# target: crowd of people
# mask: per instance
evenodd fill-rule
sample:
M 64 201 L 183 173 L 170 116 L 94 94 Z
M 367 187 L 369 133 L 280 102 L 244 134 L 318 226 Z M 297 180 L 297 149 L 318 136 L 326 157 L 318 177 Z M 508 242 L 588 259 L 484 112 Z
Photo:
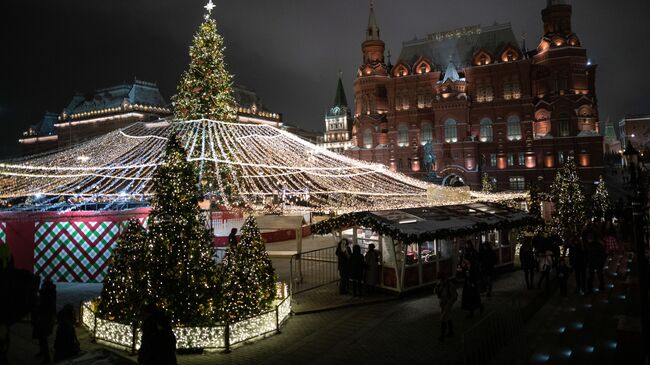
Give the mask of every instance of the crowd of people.
M 357 244 L 351 245 L 347 239 L 342 239 L 337 246 L 336 251 L 338 269 L 340 278 L 339 294 L 348 294 L 351 286 L 353 296 L 361 296 L 363 292 L 372 293 L 379 281 L 380 256 L 376 249 L 374 244 L 370 244 L 365 255 L 362 254 L 361 247 Z
M 567 296 L 568 281 L 572 272 L 575 277 L 576 294 L 587 295 L 604 289 L 604 269 L 609 258 L 625 251 L 619 241 L 615 228 L 610 225 L 587 225 L 579 235 L 569 240 L 565 246 L 558 235 L 538 234 L 533 237 L 523 239 L 519 251 L 520 264 L 524 275 L 525 285 L 528 290 L 539 289 L 551 289 L 552 282 L 556 282 L 561 296 Z M 478 252 L 471 241 L 467 241 L 461 252 L 457 268 L 457 278 L 462 281 L 461 309 L 468 311 L 468 317 L 472 318 L 476 310 L 483 311 L 484 306 L 481 300 L 481 292 L 490 297 L 492 290 L 492 281 L 497 257 L 489 242 L 481 242 Z M 444 273 L 440 273 L 438 283 L 435 288 L 435 294 L 438 298 L 441 310 L 440 331 L 440 341 L 453 334 L 453 326 L 450 314 L 452 308 L 458 297 L 454 280 Z M 539 279 L 535 283 L 536 273 Z

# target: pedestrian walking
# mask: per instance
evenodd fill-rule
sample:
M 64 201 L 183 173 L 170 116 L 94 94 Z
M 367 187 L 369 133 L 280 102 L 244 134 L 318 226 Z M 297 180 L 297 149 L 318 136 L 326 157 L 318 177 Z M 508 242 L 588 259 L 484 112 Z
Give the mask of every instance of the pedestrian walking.
M 535 256 L 533 250 L 533 246 L 530 240 L 526 239 L 520 248 L 520 258 L 521 266 L 524 272 L 525 280 L 526 285 L 529 290 L 534 288 L 534 275 L 536 263 Z
M 349 260 L 349 275 L 351 280 L 353 296 L 360 296 L 362 293 L 361 289 L 365 263 L 364 260 L 364 256 L 362 255 L 360 246 L 356 243 L 353 247 L 352 254 Z
M 540 278 L 538 282 L 538 289 L 541 289 L 543 281 L 545 284 L 545 289 L 549 289 L 550 272 L 553 265 L 553 252 L 549 249 L 544 252 L 539 259 L 539 267 L 541 274 Z
M 586 254 L 583 241 L 576 237 L 571 240 L 571 243 L 569 249 L 569 262 L 574 272 L 576 285 L 576 294 L 584 294 L 586 291 L 586 273 L 587 269 Z
M 560 291 L 561 295 L 565 298 L 567 295 L 567 285 L 568 277 L 570 274 L 570 268 L 567 266 L 564 258 L 560 258 L 558 264 L 557 269 L 557 273 Z
M 56 312 L 56 287 L 49 278 L 44 281 L 39 293 L 39 295 L 33 336 L 38 340 L 39 346 L 39 353 L 36 355 L 41 357 L 43 363 L 49 363 L 51 359 L 49 349 L 48 338 L 52 333 L 54 324 L 54 320 Z
M 463 253 L 463 260 L 460 269 L 461 275 L 464 279 L 464 282 L 461 301 L 461 305 L 462 309 L 468 311 L 468 318 L 474 318 L 474 312 L 477 308 L 482 314 L 484 307 L 481 301 L 479 288 L 480 272 L 480 265 L 477 253 L 473 246 L 471 241 L 467 241 L 465 249 Z
M 585 232 L 584 236 L 587 261 L 587 293 L 593 293 L 593 282 L 596 275 L 598 278 L 600 291 L 604 290 L 604 282 L 603 269 L 605 265 L 607 255 L 604 247 L 601 241 L 597 239 L 595 232 L 590 229 Z
M 493 278 L 494 272 L 494 268 L 498 260 L 497 256 L 492 248 L 491 244 L 487 242 L 483 242 L 479 247 L 479 254 L 480 268 L 482 279 L 484 283 L 486 290 L 486 295 L 490 298 L 492 291 Z
M 450 337 L 454 335 L 453 324 L 451 317 L 451 313 L 453 306 L 457 300 L 458 296 L 456 288 L 452 280 L 448 278 L 446 273 L 442 272 L 438 273 L 439 282 L 435 288 L 435 293 L 438 298 L 441 310 L 440 323 L 441 327 L 440 332 L 439 341 L 443 342 L 446 335 Z
M 57 313 L 57 326 L 54 347 L 54 361 L 57 362 L 70 358 L 79 354 L 80 349 L 80 345 L 75 332 L 75 318 L 74 309 L 71 304 L 67 304 Z
M 608 258 L 611 258 L 622 251 L 620 246 L 614 229 L 610 227 L 606 231 L 605 236 L 604 234 L 603 240 Z
M 379 271 L 380 259 L 379 254 L 375 248 L 375 244 L 369 244 L 367 252 L 365 256 L 365 273 L 364 282 L 368 292 L 373 293 L 377 284 L 378 286 L 379 276 Z
M 143 308 L 142 319 L 143 320 L 142 329 L 141 347 L 138 351 L 138 364 L 143 365 L 177 365 L 175 350 L 176 350 L 176 338 L 173 332 L 169 318 L 165 315 L 154 305 L 148 305 Z
M 349 260 L 352 253 L 349 247 L 347 239 L 342 239 L 337 246 L 336 252 L 338 269 L 339 273 L 340 280 L 339 291 L 340 294 L 348 294 L 349 276 L 348 272 L 349 268 Z

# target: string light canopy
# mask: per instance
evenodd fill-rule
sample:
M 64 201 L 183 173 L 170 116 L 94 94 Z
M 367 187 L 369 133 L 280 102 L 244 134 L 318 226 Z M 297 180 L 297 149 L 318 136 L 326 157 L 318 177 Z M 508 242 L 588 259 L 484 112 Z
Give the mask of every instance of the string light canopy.
M 195 161 L 201 173 L 219 170 L 218 166 L 235 166 L 230 170 L 240 196 L 252 210 L 263 210 L 270 200 L 281 198 L 287 206 L 302 210 L 333 211 L 352 211 L 463 203 L 472 199 L 469 191 L 430 184 L 389 170 L 383 165 L 354 160 L 321 148 L 285 131 L 265 125 L 219 122 L 211 120 L 177 121 L 164 120 L 153 123 L 140 122 L 62 151 L 0 163 L 0 198 L 6 199 L 19 198 L 61 200 L 77 203 L 124 201 L 147 201 L 152 194 L 151 180 L 154 171 L 161 162 L 168 136 L 175 132 L 182 141 L 190 161 Z M 219 174 L 214 174 L 213 183 L 203 188 L 204 195 L 223 195 Z

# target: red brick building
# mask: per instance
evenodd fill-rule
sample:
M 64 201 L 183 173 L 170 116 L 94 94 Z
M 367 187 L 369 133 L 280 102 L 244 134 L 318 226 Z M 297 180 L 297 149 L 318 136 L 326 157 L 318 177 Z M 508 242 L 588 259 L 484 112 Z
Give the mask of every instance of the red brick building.
M 529 183 L 541 180 L 544 186 L 550 184 L 558 167 L 569 158 L 576 158 L 584 184 L 591 185 L 603 171 L 603 137 L 599 134 L 598 111 L 595 84 L 596 66 L 590 63 L 577 35 L 571 28 L 572 7 L 562 0 L 548 0 L 547 6 L 542 12 L 543 34 L 536 49 L 527 51 L 524 44 L 520 47 L 509 24 L 497 24 L 487 27 L 473 26 L 431 34 L 424 38 L 405 42 L 396 65 L 385 59 L 385 49 L 372 6 L 365 40 L 362 44 L 363 63 L 354 82 L 355 102 L 353 136 L 353 148 L 345 151 L 346 155 L 364 160 L 384 163 L 393 170 L 423 177 L 438 176 L 444 184 L 465 183 L 475 189 L 480 188 L 481 174 L 486 173 L 495 180 L 500 190 L 522 190 Z

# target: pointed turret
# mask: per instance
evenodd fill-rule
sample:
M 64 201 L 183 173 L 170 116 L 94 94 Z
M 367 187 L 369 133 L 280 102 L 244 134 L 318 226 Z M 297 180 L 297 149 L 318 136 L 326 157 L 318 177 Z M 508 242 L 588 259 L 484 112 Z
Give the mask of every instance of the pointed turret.
M 343 72 L 339 71 L 339 75 L 337 88 L 336 95 L 333 106 L 344 107 L 348 107 L 347 99 L 345 93 L 345 92 L 342 81 L 342 73 Z
M 377 23 L 374 10 L 374 4 L 371 0 L 370 5 L 369 17 L 366 35 L 366 39 L 362 45 L 362 49 L 364 56 L 364 65 L 375 65 L 384 63 L 384 56 L 385 44 L 380 38 L 380 32 Z
M 378 26 L 377 23 L 374 12 L 374 3 L 372 0 L 370 3 L 370 10 L 368 24 L 366 40 L 380 40 L 380 31 Z
M 450 80 L 454 82 L 456 81 L 460 81 L 460 77 L 458 72 L 453 62 L 450 60 L 446 70 L 443 78 L 442 83 L 447 82 L 445 81 Z

